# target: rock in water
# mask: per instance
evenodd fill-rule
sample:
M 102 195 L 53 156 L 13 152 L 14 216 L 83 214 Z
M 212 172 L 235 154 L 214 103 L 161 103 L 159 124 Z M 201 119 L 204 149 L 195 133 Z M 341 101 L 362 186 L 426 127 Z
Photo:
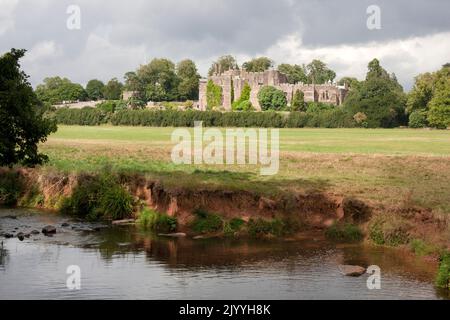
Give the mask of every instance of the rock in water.
M 25 238 L 25 234 L 21 232 L 17 235 L 17 238 L 21 241 L 23 241 Z
M 45 235 L 57 234 L 56 233 L 56 228 L 53 226 L 49 226 L 51 225 L 47 226 L 42 229 L 42 233 Z
M 188 236 L 184 233 L 172 233 L 170 234 L 158 234 L 158 236 L 165 237 L 180 238 Z
M 362 276 L 365 272 L 366 274 L 366 268 L 360 266 L 344 265 L 340 265 L 339 268 L 340 271 L 343 275 L 353 277 L 357 277 Z

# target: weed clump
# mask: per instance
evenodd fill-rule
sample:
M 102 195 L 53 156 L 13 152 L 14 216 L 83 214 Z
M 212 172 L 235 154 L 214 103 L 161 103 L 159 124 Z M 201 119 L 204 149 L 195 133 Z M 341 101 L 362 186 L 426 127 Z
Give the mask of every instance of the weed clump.
M 0 173 L 0 205 L 9 206 L 13 206 L 17 205 L 18 200 L 23 192 L 25 183 L 22 178 L 18 172 L 10 171 Z
M 196 217 L 191 226 L 192 230 L 197 233 L 208 233 L 217 232 L 223 229 L 224 223 L 221 217 L 216 214 L 210 213 L 206 211 L 198 209 L 194 213 Z
M 279 219 L 267 220 L 261 219 L 251 219 L 248 224 L 247 229 L 248 227 L 248 233 L 251 237 L 258 238 L 269 236 L 281 236 L 285 234 L 285 223 Z
M 235 218 L 231 220 L 224 223 L 223 227 L 223 231 L 225 236 L 230 237 L 234 236 L 244 227 L 245 223 L 245 221 L 239 218 Z
M 171 217 L 166 214 L 161 214 L 149 208 L 145 208 L 144 210 L 140 212 L 139 217 L 137 221 L 138 225 L 145 229 L 148 229 L 160 232 L 168 233 L 176 231 L 178 223 L 176 217 Z
M 80 177 L 78 184 L 70 197 L 65 199 L 61 205 L 61 212 L 67 214 L 90 220 L 114 220 L 127 218 L 131 216 L 133 211 L 133 197 L 118 183 L 117 178 L 109 174 L 102 174 L 97 176 L 86 176 Z
M 409 233 L 410 226 L 408 222 L 404 219 L 400 217 L 394 216 L 383 215 L 379 215 L 370 223 L 369 228 L 369 234 L 370 238 L 375 244 L 393 246 L 393 247 L 409 243 L 410 236 Z
M 450 252 L 446 252 L 441 255 L 439 268 L 438 273 L 436 280 L 436 285 L 441 288 L 445 288 L 450 289 Z
M 364 236 L 360 228 L 355 225 L 351 224 L 335 224 L 328 228 L 325 233 L 326 237 L 332 240 L 346 242 L 357 242 L 362 240 Z

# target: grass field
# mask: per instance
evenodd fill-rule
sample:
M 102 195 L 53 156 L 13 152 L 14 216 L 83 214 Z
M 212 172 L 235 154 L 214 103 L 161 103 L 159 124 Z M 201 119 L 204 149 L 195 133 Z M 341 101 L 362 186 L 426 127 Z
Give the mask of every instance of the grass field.
M 171 141 L 172 128 L 113 127 L 109 126 L 97 127 L 59 126 L 58 132 L 52 135 L 47 142 L 41 146 L 41 150 L 50 156 L 48 167 L 66 171 L 97 171 L 106 166 L 111 166 L 116 170 L 138 171 L 152 177 L 163 179 L 165 183 L 173 186 L 213 188 L 246 189 L 271 194 L 287 190 L 298 191 L 311 189 L 355 196 L 361 199 L 389 205 L 395 205 L 401 202 L 428 207 L 446 213 L 450 213 L 450 131 L 397 129 L 280 129 L 281 158 L 279 175 L 269 177 L 259 176 L 259 168 L 252 166 L 177 166 L 172 163 L 170 156 L 173 145 Z

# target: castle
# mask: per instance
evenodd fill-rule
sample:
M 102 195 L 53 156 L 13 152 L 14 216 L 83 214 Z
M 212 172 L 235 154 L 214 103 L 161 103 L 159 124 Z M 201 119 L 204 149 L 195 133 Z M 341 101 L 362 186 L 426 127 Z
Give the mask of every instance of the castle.
M 297 90 L 303 91 L 305 102 L 320 102 L 332 104 L 337 106 L 342 104 L 348 91 L 348 86 L 339 86 L 331 83 L 318 85 L 314 84 L 305 84 L 301 83 L 293 84 L 288 83 L 287 76 L 279 71 L 273 70 L 268 70 L 264 72 L 248 72 L 244 70 L 231 70 L 221 73 L 217 71 L 207 79 L 201 79 L 199 89 L 199 109 L 204 111 L 207 110 L 207 84 L 210 79 L 217 85 L 222 88 L 222 106 L 224 110 L 232 111 L 232 98 L 234 94 L 234 101 L 239 99 L 243 88 L 246 83 L 251 87 L 250 101 L 255 109 L 260 111 L 261 109 L 258 99 L 258 93 L 263 86 L 272 86 L 283 91 L 285 94 L 289 105 L 293 96 Z

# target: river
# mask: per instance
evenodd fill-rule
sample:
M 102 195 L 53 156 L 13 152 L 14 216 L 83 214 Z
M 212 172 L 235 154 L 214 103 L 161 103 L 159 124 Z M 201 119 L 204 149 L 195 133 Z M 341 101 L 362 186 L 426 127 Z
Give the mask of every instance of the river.
M 436 289 L 433 285 L 436 267 L 424 260 L 398 250 L 362 245 L 344 245 L 331 243 L 319 237 L 293 241 L 280 240 L 266 241 L 231 240 L 218 239 L 212 240 L 173 239 L 161 238 L 133 226 L 116 227 L 103 229 L 101 225 L 78 222 L 56 214 L 24 209 L 0 209 L 0 232 L 28 232 L 49 225 L 57 226 L 57 232 L 52 238 L 39 234 L 20 241 L 17 237 L 8 239 L 1 237 L 0 258 L 0 299 L 262 299 L 449 299 L 448 292 Z M 366 287 L 369 274 L 356 278 L 343 276 L 338 269 L 340 264 L 375 265 L 381 267 L 381 290 L 370 290 Z M 81 290 L 68 290 L 66 282 L 68 277 L 67 268 L 74 265 L 80 267 Z

